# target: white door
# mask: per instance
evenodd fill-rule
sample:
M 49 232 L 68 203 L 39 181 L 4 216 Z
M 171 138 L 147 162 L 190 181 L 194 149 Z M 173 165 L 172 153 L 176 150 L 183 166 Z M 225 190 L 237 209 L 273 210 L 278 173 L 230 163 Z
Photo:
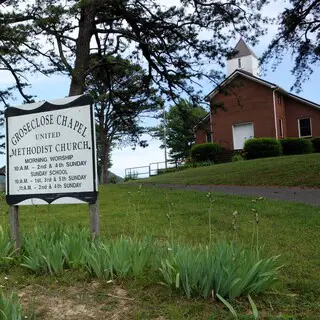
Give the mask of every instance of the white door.
M 243 123 L 245 124 L 241 124 L 233 125 L 233 140 L 234 150 L 241 149 L 243 149 L 245 141 L 250 138 L 253 138 L 254 136 L 253 123 Z

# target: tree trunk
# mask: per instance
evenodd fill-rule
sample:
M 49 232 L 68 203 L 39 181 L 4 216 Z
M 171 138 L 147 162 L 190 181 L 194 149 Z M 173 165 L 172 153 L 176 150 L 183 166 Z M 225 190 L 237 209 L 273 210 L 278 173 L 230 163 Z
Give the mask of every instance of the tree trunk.
M 92 6 L 88 4 L 81 8 L 81 13 L 79 24 L 79 32 L 77 40 L 76 47 L 74 71 L 71 81 L 69 96 L 79 95 L 84 93 L 85 88 L 85 84 L 86 74 L 89 67 L 90 47 L 90 41 L 92 36 L 94 24 L 94 10 Z
M 103 184 L 107 184 L 108 182 L 108 173 L 109 159 L 110 147 L 108 142 L 106 142 L 103 149 L 104 149 L 103 160 L 102 164 L 103 178 Z

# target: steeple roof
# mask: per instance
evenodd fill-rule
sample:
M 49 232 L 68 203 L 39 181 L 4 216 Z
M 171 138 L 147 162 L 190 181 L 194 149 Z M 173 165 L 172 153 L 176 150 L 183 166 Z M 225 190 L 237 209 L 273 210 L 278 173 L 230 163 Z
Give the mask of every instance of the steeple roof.
M 232 57 L 227 60 L 229 60 L 237 58 L 240 58 L 246 56 L 251 55 L 258 59 L 254 52 L 250 49 L 242 38 L 240 38 L 240 39 L 234 49 L 234 50 L 236 53 Z

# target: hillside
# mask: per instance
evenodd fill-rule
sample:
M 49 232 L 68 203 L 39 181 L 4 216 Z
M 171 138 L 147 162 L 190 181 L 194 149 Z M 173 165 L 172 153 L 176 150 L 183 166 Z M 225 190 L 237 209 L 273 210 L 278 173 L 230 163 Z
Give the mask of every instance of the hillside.
M 281 255 L 281 262 L 284 266 L 273 290 L 252 297 L 263 319 L 275 320 L 294 319 L 319 319 L 320 274 L 319 263 L 320 248 L 319 227 L 319 208 L 306 205 L 261 199 L 254 202 L 247 198 L 215 194 L 211 196 L 215 201 L 211 203 L 207 193 L 192 191 L 161 189 L 145 186 L 139 187 L 122 184 L 118 185 L 99 186 L 101 235 L 103 239 L 116 239 L 122 236 L 143 239 L 148 236 L 164 245 L 175 243 L 190 245 L 209 245 L 211 237 L 214 243 L 224 239 L 249 246 L 253 244 L 253 226 L 252 221 L 259 213 L 259 244 L 264 247 L 264 253 L 268 255 Z M 202 298 L 187 299 L 182 292 L 173 290 L 164 285 L 160 272 L 147 272 L 141 277 L 121 277 L 107 282 L 92 276 L 84 269 L 75 270 L 69 269 L 64 270 L 58 275 L 50 275 L 42 272 L 37 274 L 21 266 L 24 260 L 21 256 L 21 260 L 9 261 L 2 260 L 0 275 L 3 280 L 3 292 L 14 290 L 19 293 L 27 318 L 31 320 L 78 319 L 118 319 L 129 320 L 133 319 L 216 320 L 225 320 L 234 319 L 223 305 L 212 299 L 207 300 Z M 22 234 L 34 235 L 36 230 L 47 230 L 48 226 L 84 226 L 88 231 L 88 205 L 50 205 L 48 206 L 20 206 L 20 221 Z M 254 319 L 248 316 L 249 304 L 245 297 L 231 302 L 239 314 L 239 319 Z M 1 214 L 0 221 L 2 228 L 8 227 L 8 214 Z M 232 228 L 235 211 L 238 212 L 237 231 Z M 6 211 L 6 206 L 2 197 L 1 207 Z
M 285 186 L 292 187 L 296 186 L 305 187 L 320 187 L 320 153 L 313 154 L 290 156 L 271 158 L 243 161 L 214 165 L 214 166 L 191 169 L 173 173 L 168 173 L 146 179 L 142 181 L 149 182 L 159 183 L 182 184 L 203 184 L 207 185 L 211 184 L 222 185 L 265 186 Z

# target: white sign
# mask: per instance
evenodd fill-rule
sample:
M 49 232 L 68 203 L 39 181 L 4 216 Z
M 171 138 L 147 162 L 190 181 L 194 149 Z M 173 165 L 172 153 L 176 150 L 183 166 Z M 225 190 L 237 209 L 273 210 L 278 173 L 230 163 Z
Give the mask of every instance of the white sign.
M 9 108 L 7 114 L 7 200 L 9 204 L 17 204 L 29 199 L 40 199 L 46 203 L 50 203 L 62 197 L 76 198 L 82 201 L 92 202 L 97 196 L 95 141 L 93 115 L 90 96 L 74 97 L 73 103 L 68 100 L 66 105 L 56 105 L 49 103 L 44 103 L 38 108 L 31 110 L 24 110 L 16 108 Z M 66 200 L 61 203 L 75 202 Z M 30 204 L 28 200 L 25 204 Z

